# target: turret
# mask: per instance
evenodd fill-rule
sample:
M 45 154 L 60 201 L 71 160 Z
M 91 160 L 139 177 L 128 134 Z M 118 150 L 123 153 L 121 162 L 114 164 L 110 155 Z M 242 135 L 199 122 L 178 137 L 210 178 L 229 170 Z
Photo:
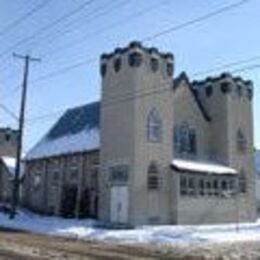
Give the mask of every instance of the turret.
M 251 81 L 245 80 L 240 77 L 234 77 L 228 73 L 223 73 L 217 77 L 209 77 L 201 81 L 194 81 L 193 86 L 197 91 L 198 95 L 212 119 L 211 128 L 211 148 L 212 146 L 211 156 L 223 163 L 230 165 L 232 162 L 232 154 L 235 154 L 235 151 L 230 151 L 236 146 L 230 142 L 234 142 L 234 134 L 239 131 L 245 133 L 251 144 L 252 140 L 252 129 L 248 129 L 251 125 L 252 121 L 251 114 L 251 101 L 253 97 L 253 87 Z M 245 123 L 246 119 L 250 121 L 246 127 Z
M 253 140 L 253 124 L 252 111 L 253 85 L 251 81 L 242 79 L 241 77 L 235 77 L 228 73 L 222 73 L 219 77 L 211 78 L 198 82 L 193 82 L 193 86 L 197 89 L 199 96 L 212 119 L 210 126 L 211 137 L 210 139 L 211 155 L 214 160 L 217 160 L 236 169 L 239 173 L 241 199 L 240 203 L 244 203 L 244 208 L 246 212 L 241 218 L 254 219 L 254 211 L 251 210 L 254 208 L 254 169 L 253 160 L 254 156 L 253 149 L 254 145 Z
M 160 165 L 168 165 L 172 158 L 172 151 L 170 143 L 172 142 L 172 126 L 166 122 L 167 118 L 172 118 L 172 87 L 174 64 L 173 54 L 163 53 L 154 48 L 146 48 L 139 42 L 131 42 L 126 48 L 117 48 L 111 53 L 101 55 L 100 69 L 102 81 L 101 124 L 101 162 L 103 186 L 107 187 L 101 199 L 100 219 L 116 222 L 121 221 L 115 218 L 113 197 L 118 192 L 122 192 L 117 187 L 119 178 L 120 185 L 124 187 L 126 193 L 127 201 L 123 203 L 128 206 L 124 221 L 136 224 L 147 223 L 147 218 L 158 218 L 160 222 L 166 222 L 167 216 L 166 212 L 160 214 L 159 201 L 157 197 L 158 207 L 149 206 L 150 194 L 147 188 L 147 172 L 151 164 L 156 166 L 151 168 L 160 169 Z M 111 215 L 105 215 L 108 211 Z

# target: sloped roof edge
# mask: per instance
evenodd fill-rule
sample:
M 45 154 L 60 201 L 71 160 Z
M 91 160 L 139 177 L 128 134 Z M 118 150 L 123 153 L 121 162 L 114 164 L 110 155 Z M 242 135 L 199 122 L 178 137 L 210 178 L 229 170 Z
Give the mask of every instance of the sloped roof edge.
M 175 79 L 174 80 L 173 88 L 176 89 L 179 87 L 181 82 L 184 81 L 186 82 L 194 98 L 197 105 L 198 105 L 199 109 L 201 112 L 206 121 L 210 122 L 212 120 L 210 116 L 206 110 L 206 109 L 199 98 L 196 91 L 192 86 L 186 73 L 185 72 L 181 72 L 179 76 Z

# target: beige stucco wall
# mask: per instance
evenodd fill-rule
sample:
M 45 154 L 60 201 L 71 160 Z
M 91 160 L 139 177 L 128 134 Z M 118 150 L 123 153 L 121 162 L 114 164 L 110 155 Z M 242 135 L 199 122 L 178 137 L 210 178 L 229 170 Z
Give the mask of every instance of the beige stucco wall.
M 190 127 L 195 128 L 197 137 L 197 151 L 196 155 L 190 158 L 196 160 L 209 160 L 210 149 L 209 145 L 210 139 L 210 134 L 209 129 L 211 122 L 206 121 L 201 112 L 196 102 L 194 97 L 185 80 L 184 79 L 174 91 L 173 100 L 173 115 L 172 117 L 173 127 L 182 125 L 186 121 Z M 176 154 L 173 156 L 175 157 L 178 155 Z M 188 158 L 190 156 L 186 155 Z
M 172 128 L 167 119 L 172 117 L 172 79 L 165 73 L 167 61 L 158 55 L 160 69 L 154 74 L 150 68 L 150 54 L 142 50 L 134 48 L 121 55 L 122 61 L 122 69 L 117 73 L 113 71 L 113 57 L 106 61 L 108 68 L 107 73 L 103 80 L 102 91 L 101 122 L 101 185 L 102 189 L 100 215 L 101 219 L 109 222 L 110 206 L 110 188 L 109 184 L 105 184 L 108 174 L 108 170 L 110 166 L 118 164 L 128 164 L 130 169 L 128 182 L 129 192 L 129 220 L 130 224 L 140 224 L 147 223 L 149 219 L 158 219 L 158 223 L 165 223 L 169 222 L 169 200 L 167 182 L 168 170 L 169 163 L 172 157 L 171 145 L 169 141 L 172 139 Z M 149 113 L 155 107 L 158 111 L 163 123 L 163 137 L 161 143 L 151 143 L 147 142 L 147 117 Z M 160 168 L 161 185 L 159 190 L 155 191 L 148 191 L 147 186 L 147 169 L 152 160 L 156 161 Z M 136 68 L 128 66 L 128 54 L 133 50 L 138 51 L 142 54 L 143 61 L 140 67 Z M 111 99 L 116 101 L 111 105 L 107 105 Z M 119 97 L 123 97 L 124 102 L 121 102 Z

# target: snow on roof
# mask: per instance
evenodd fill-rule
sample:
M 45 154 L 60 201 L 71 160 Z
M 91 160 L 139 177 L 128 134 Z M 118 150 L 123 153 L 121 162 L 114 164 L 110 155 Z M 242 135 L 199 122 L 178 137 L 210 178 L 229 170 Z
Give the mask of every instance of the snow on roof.
M 8 171 L 8 172 L 11 176 L 11 179 L 15 174 L 16 160 L 17 159 L 13 157 L 3 156 L 1 157 L 0 157 L 3 163 L 6 167 Z M 20 177 L 23 177 L 24 175 L 24 165 L 22 162 L 20 165 Z
M 86 105 L 70 109 L 65 112 L 57 122 L 51 129 L 45 137 L 29 151 L 24 160 L 29 160 L 50 157 L 65 154 L 71 153 L 88 151 L 100 148 L 100 129 L 99 125 L 100 111 L 100 102 L 94 102 Z
M 175 169 L 180 171 L 199 172 L 209 173 L 224 174 L 237 174 L 237 172 L 235 169 L 222 165 L 210 162 L 205 162 L 193 161 L 181 159 L 174 159 L 171 164 Z
M 15 170 L 16 160 L 15 158 L 6 156 L 2 156 L 1 158 L 3 162 L 7 168 L 9 172 L 13 175 L 14 175 Z

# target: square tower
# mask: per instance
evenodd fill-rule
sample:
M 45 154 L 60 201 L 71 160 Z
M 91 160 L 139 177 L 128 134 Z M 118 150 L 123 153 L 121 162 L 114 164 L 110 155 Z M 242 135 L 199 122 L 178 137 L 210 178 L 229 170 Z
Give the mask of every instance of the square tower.
M 241 77 L 235 77 L 228 73 L 223 73 L 217 77 L 209 77 L 205 80 L 201 82 L 194 82 L 197 86 L 197 90 L 202 101 L 212 118 L 210 125 L 210 154 L 212 159 L 225 165 L 233 168 L 237 170 L 239 174 L 239 188 L 237 197 L 239 205 L 239 221 L 251 221 L 255 220 L 255 184 L 254 161 L 253 123 L 252 112 L 253 85 L 251 81 L 242 79 Z
M 169 167 L 172 157 L 172 124 L 168 122 L 172 120 L 173 110 L 172 97 L 173 55 L 168 53 L 161 53 L 155 48 L 145 48 L 138 42 L 132 42 L 127 48 L 117 48 L 112 54 L 102 54 L 100 67 L 102 78 L 101 127 L 100 182 L 102 187 L 100 196 L 99 213 L 99 219 L 114 223 L 131 225 L 152 223 L 169 223 L 171 218 L 170 207 L 170 196 L 166 186 L 169 176 Z

